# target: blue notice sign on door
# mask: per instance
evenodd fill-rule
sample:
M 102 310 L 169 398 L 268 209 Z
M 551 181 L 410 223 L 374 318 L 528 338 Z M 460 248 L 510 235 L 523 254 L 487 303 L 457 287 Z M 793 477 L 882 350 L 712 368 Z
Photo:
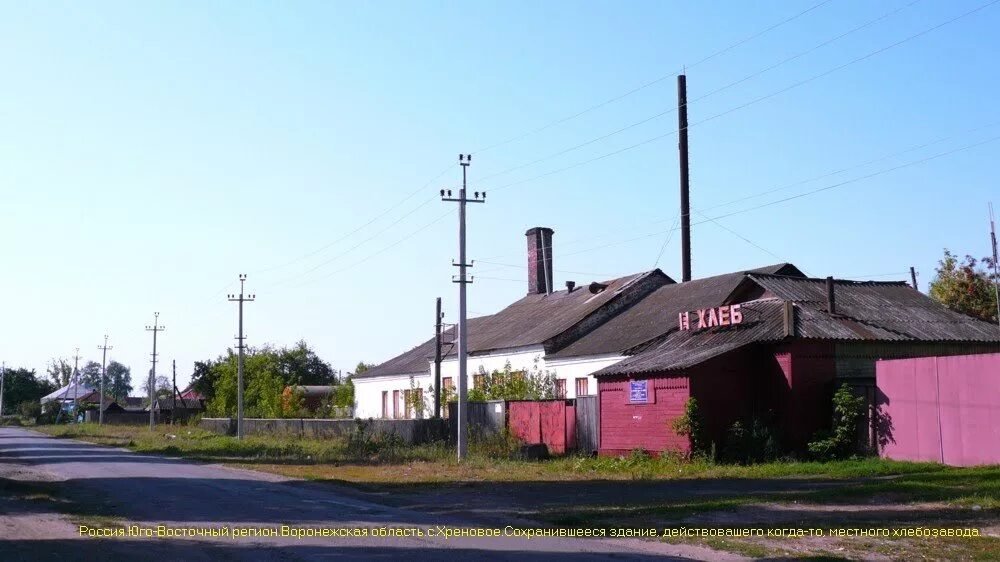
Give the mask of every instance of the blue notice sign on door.
M 629 403 L 641 403 L 643 404 L 648 403 L 648 381 L 644 380 L 639 381 L 629 381 Z

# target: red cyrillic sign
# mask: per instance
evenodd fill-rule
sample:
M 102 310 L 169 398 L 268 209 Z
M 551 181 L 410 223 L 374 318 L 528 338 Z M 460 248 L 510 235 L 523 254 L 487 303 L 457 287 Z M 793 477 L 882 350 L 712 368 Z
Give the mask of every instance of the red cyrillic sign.
M 693 311 L 697 318 L 694 329 L 702 329 L 712 327 L 721 326 L 736 325 L 742 323 L 743 317 L 740 304 L 734 304 Z M 678 326 L 680 330 L 691 330 L 692 313 L 686 312 L 679 313 Z

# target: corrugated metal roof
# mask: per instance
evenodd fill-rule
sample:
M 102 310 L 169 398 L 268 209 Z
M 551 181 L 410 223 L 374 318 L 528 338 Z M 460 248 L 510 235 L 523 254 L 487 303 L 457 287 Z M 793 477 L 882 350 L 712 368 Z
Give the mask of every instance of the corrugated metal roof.
M 834 289 L 837 314 L 832 316 L 827 313 L 826 280 L 761 274 L 750 274 L 747 281 L 756 283 L 779 299 L 793 301 L 799 305 L 796 325 L 798 337 L 841 340 L 943 341 L 1000 342 L 1000 331 L 997 326 L 951 310 L 902 282 L 883 282 L 835 280 Z
M 55 400 L 77 400 L 85 398 L 90 395 L 96 393 L 95 389 L 83 383 L 77 384 L 69 384 L 41 398 L 39 402 L 44 403 Z
M 775 299 L 746 302 L 741 305 L 745 321 L 738 325 L 713 328 L 704 330 L 672 331 L 657 343 L 647 344 L 636 350 L 636 354 L 595 373 L 596 376 L 613 375 L 630 375 L 684 369 L 753 343 L 764 341 L 779 341 L 784 338 L 783 302 Z
M 679 283 L 666 285 L 658 289 L 636 305 L 622 312 L 591 332 L 561 349 L 547 355 L 547 357 L 557 358 L 618 353 L 659 336 L 676 327 L 678 313 L 720 304 L 750 272 L 769 273 L 782 273 L 805 276 L 793 264 L 781 263 L 750 270 L 725 274 Z
M 657 269 L 602 282 L 607 287 L 597 294 L 591 293 L 586 286 L 578 287 L 571 292 L 562 290 L 547 294 L 528 294 L 496 314 L 468 319 L 469 353 L 482 353 L 497 349 L 508 349 L 543 344 L 566 331 L 619 296 L 625 294 L 643 280 L 659 278 L 661 283 L 674 283 L 670 278 Z M 433 358 L 435 342 L 432 337 L 420 345 L 373 368 L 355 377 L 359 379 L 426 372 L 429 368 L 428 361 Z M 444 346 L 443 354 L 446 358 L 457 352 L 456 345 Z M 452 331 L 446 340 L 455 340 L 455 335 Z

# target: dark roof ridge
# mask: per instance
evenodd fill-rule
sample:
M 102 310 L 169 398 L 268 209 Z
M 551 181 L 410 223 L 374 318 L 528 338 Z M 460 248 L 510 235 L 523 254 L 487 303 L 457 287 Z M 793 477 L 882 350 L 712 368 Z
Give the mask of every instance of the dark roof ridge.
M 834 283 L 861 285 L 909 286 L 911 285 L 905 281 L 889 281 L 867 280 L 856 280 L 839 278 L 833 277 Z M 745 272 L 749 277 L 760 277 L 786 279 L 793 279 L 799 281 L 805 281 L 826 282 L 827 278 L 808 277 L 752 272 Z

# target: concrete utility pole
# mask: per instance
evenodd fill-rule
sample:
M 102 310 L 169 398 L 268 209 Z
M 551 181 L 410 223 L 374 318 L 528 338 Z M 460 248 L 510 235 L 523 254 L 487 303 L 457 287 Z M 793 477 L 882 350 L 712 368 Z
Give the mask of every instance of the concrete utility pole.
M 5 361 L 0 366 L 0 418 L 3 414 L 3 400 L 5 377 Z
M 246 274 L 240 274 L 239 277 L 241 289 L 238 295 L 229 294 L 229 301 L 238 302 L 239 318 L 238 325 L 239 333 L 236 338 L 238 341 L 238 369 L 237 392 L 237 435 L 238 439 L 243 439 L 244 435 L 243 424 L 244 400 L 243 402 L 244 388 L 244 358 L 245 336 L 243 330 L 243 306 L 244 302 L 251 302 L 255 300 L 255 295 L 244 295 L 244 285 L 246 278 Z
M 691 251 L 690 228 L 688 134 L 687 100 L 686 91 L 686 76 L 682 74 L 677 78 L 678 94 L 678 116 L 680 187 L 681 248 L 682 252 L 682 282 L 691 281 Z
M 149 406 L 150 410 L 149 423 L 150 430 L 153 430 L 155 426 L 154 409 L 155 405 L 155 390 L 157 354 L 157 333 L 165 330 L 165 327 L 158 325 L 158 320 L 159 312 L 154 312 L 154 321 L 153 326 L 146 326 L 146 330 L 153 333 L 152 365 L 149 376 Z
M 107 351 L 114 348 L 112 346 L 108 346 L 108 335 L 104 335 L 104 346 L 98 346 L 98 349 L 102 350 L 102 366 L 100 386 L 100 391 L 99 425 L 103 425 L 104 403 L 106 371 L 106 359 Z
M 453 198 L 450 190 L 441 190 L 442 201 L 458 202 L 459 206 L 459 263 L 452 263 L 459 268 L 459 275 L 452 281 L 459 284 L 459 322 L 458 327 L 459 335 L 458 358 L 459 363 L 458 384 L 457 456 L 460 461 L 466 458 L 468 449 L 467 422 L 467 357 L 468 344 L 467 339 L 467 316 L 466 285 L 472 282 L 472 278 L 467 278 L 466 270 L 473 265 L 466 262 L 466 203 L 485 203 L 486 192 L 475 191 L 472 199 L 466 197 L 467 169 L 471 162 L 471 154 L 467 155 L 459 154 L 459 161 L 464 176 L 458 198 Z
M 441 410 L 442 406 L 441 401 L 442 396 L 441 381 L 441 362 L 442 358 L 441 351 L 441 335 L 443 314 L 441 310 L 441 299 L 439 296 L 436 300 L 435 341 L 434 385 L 435 390 L 434 403 L 434 417 L 439 418 L 442 416 Z
M 989 208 L 991 231 L 991 239 L 993 258 L 994 282 L 995 297 L 997 301 L 998 321 L 998 327 L 1000 327 L 1000 264 L 998 264 L 998 251 L 995 224 L 993 209 L 992 203 L 989 203 Z
M 912 286 L 914 290 L 918 290 L 917 275 L 913 266 L 910 267 L 910 272 L 911 276 Z

